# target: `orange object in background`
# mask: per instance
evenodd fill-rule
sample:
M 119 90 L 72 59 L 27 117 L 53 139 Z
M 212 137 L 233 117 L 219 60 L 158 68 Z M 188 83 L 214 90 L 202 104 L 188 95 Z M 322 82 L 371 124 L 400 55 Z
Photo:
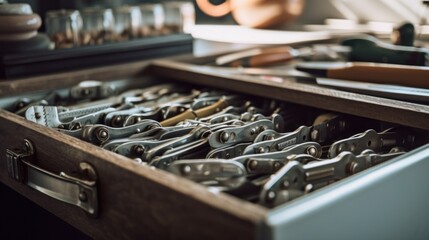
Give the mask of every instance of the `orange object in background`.
M 222 4 L 216 5 L 212 4 L 209 0 L 195 0 L 198 6 L 205 14 L 215 17 L 219 17 L 231 13 L 233 17 L 237 22 L 238 24 L 250 27 L 259 28 L 265 28 L 293 21 L 295 18 L 301 14 L 304 6 L 304 0 L 226 0 Z

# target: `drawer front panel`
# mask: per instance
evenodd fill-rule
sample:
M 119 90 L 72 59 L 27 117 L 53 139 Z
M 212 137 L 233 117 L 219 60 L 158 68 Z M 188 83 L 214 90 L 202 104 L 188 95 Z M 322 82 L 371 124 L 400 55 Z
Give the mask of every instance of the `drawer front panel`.
M 95 147 L 76 139 L 28 122 L 22 118 L 2 110 L 0 116 L 0 181 L 58 216 L 87 234 L 95 238 L 112 239 L 154 239 L 177 238 L 218 239 L 236 239 L 240 238 L 251 239 L 256 236 L 257 227 L 265 216 L 265 211 L 261 208 L 235 200 L 221 194 L 210 193 L 200 186 L 167 173 L 140 166 L 125 158 Z M 60 202 L 28 187 L 10 178 L 7 169 L 6 149 L 11 149 L 21 146 L 24 138 L 29 139 L 34 143 L 38 166 L 54 173 L 64 172 L 71 173 L 76 170 L 81 162 L 88 162 L 93 166 L 98 176 L 99 214 L 97 218 L 91 217 L 78 208 L 69 204 Z

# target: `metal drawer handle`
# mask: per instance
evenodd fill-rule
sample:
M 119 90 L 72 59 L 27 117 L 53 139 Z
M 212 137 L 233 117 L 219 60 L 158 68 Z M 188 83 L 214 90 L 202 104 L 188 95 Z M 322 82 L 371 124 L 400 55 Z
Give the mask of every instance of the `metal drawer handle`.
M 30 141 L 24 138 L 24 147 L 20 149 L 6 149 L 7 163 L 9 176 L 13 179 L 51 197 L 70 204 L 77 206 L 92 216 L 97 216 L 98 212 L 97 175 L 92 166 L 85 162 L 81 162 L 79 166 L 80 176 L 85 176 L 86 180 L 68 175 L 62 172 L 58 175 L 45 170 L 33 164 L 35 159 L 35 149 Z

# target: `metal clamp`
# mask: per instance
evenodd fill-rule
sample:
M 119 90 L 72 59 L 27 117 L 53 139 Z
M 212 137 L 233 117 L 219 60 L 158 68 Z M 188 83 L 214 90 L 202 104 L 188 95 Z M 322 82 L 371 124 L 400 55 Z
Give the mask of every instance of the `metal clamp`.
M 33 164 L 35 157 L 35 149 L 32 143 L 28 140 L 24 138 L 24 147 L 21 149 L 6 149 L 6 153 L 8 172 L 10 177 L 18 182 L 58 200 L 77 206 L 92 216 L 97 216 L 98 210 L 97 174 L 92 166 L 85 162 L 81 162 L 78 169 L 83 177 L 84 175 L 86 180 L 68 175 L 62 172 L 58 175 L 45 170 Z

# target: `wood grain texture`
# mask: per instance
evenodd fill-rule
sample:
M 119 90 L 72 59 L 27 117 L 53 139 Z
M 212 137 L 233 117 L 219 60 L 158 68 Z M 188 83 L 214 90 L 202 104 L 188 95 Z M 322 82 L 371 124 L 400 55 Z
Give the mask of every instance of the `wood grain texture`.
M 0 181 L 7 185 L 90 236 L 97 239 L 230 239 L 254 239 L 257 235 L 257 229 L 267 214 L 267 209 L 258 206 L 223 194 L 214 194 L 197 184 L 159 170 L 137 164 L 124 157 L 120 156 L 74 138 L 33 123 L 6 111 L 0 110 Z M 99 180 L 99 195 L 100 213 L 97 219 L 89 217 L 76 207 L 57 201 L 16 182 L 8 177 L 5 156 L 6 148 L 15 148 L 21 145 L 24 138 L 32 140 L 36 148 L 37 165 L 55 173 L 62 171 L 71 173 L 77 167 L 80 161 L 87 161 L 94 166 L 98 174 Z
M 147 73 L 158 76 L 167 77 L 188 83 L 226 89 L 229 90 L 258 96 L 267 97 L 308 106 L 360 116 L 369 118 L 429 130 L 429 106 L 401 101 L 347 92 L 310 84 L 300 83 L 292 80 L 272 81 L 259 79 L 252 77 L 227 74 L 223 74 L 207 68 L 191 64 L 175 62 L 167 60 L 155 61 L 146 69 Z

